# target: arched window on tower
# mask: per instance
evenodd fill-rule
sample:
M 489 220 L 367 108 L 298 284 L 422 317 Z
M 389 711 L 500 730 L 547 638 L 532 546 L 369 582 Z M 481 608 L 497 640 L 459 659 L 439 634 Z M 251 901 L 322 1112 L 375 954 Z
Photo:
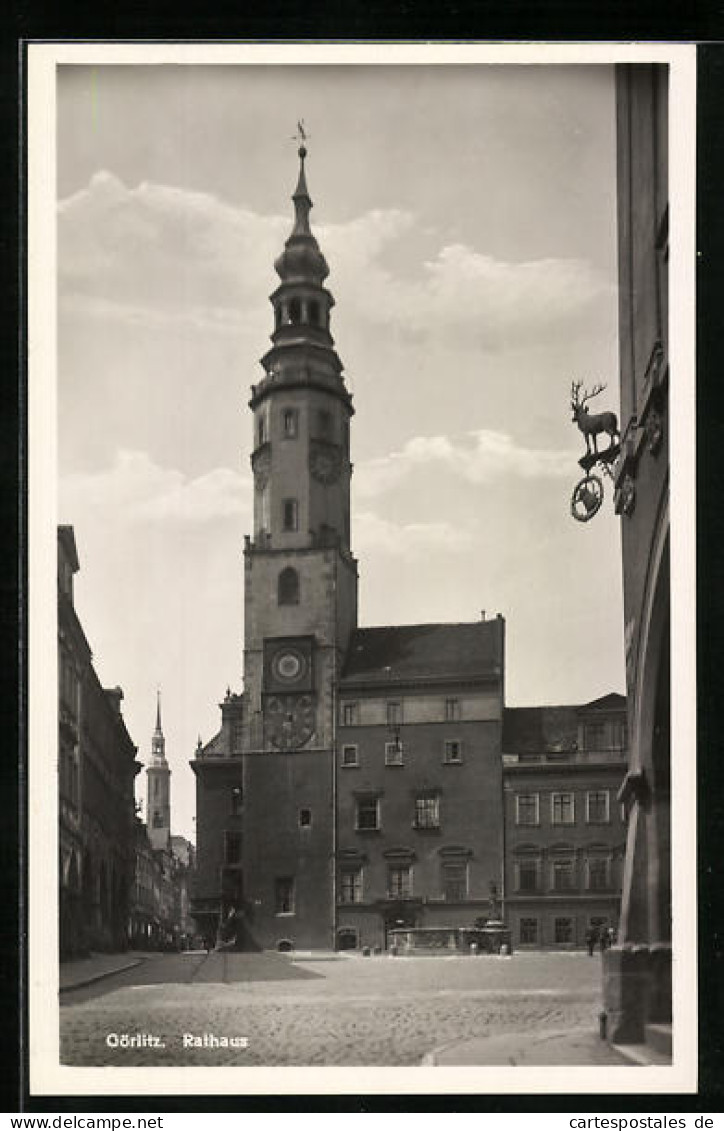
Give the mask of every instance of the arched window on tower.
M 309 316 L 309 322 L 314 325 L 320 325 L 320 304 L 316 301 L 311 301 L 308 306 Z
M 275 305 L 275 329 L 279 329 L 282 323 L 282 309 L 280 305 Z
M 289 319 L 292 324 L 299 324 L 301 320 L 301 304 L 299 299 L 293 298 L 289 304 Z
M 299 576 L 296 570 L 291 567 L 287 567 L 279 573 L 278 584 L 278 605 L 294 605 L 299 604 L 300 597 L 299 594 L 300 589 Z

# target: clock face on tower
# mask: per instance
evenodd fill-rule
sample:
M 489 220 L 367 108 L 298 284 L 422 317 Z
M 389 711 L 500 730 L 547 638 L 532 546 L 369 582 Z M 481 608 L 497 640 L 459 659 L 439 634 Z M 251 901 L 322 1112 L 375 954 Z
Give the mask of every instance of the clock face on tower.
M 267 697 L 265 704 L 265 736 L 271 745 L 281 750 L 290 750 L 304 746 L 314 734 L 316 718 L 314 698 L 308 695 L 289 695 L 275 695 Z
M 292 645 L 285 645 L 277 650 L 273 655 L 271 661 L 271 671 L 275 681 L 292 689 L 306 682 L 308 671 L 309 657 L 300 649 Z
M 264 642 L 264 678 L 263 691 L 267 694 L 308 694 L 314 691 L 313 666 L 313 641 L 311 637 L 283 637 L 281 638 L 267 638 Z

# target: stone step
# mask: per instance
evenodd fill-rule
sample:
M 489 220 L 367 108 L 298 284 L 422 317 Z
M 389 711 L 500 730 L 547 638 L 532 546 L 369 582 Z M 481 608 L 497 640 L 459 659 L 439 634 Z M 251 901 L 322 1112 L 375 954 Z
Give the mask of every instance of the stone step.
M 645 1039 L 646 1043 L 651 1049 L 668 1057 L 671 1058 L 672 1054 L 672 1027 L 671 1023 L 647 1023 L 645 1026 Z
M 612 1046 L 619 1054 L 631 1063 L 643 1066 L 667 1066 L 671 1064 L 671 1056 L 657 1051 L 647 1044 L 640 1043 L 638 1044 L 616 1044 Z

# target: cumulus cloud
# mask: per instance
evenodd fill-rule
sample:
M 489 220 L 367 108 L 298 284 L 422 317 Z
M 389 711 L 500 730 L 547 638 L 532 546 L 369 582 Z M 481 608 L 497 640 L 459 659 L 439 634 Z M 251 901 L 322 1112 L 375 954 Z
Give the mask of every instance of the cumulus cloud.
M 64 510 L 69 514 L 90 510 L 111 508 L 128 523 L 152 523 L 160 520 L 178 525 L 195 525 L 248 514 L 250 505 L 250 484 L 247 478 L 228 468 L 216 468 L 195 478 L 189 478 L 177 469 L 159 467 L 145 452 L 121 450 L 111 467 L 96 472 L 72 473 L 61 479 L 60 492 Z
M 420 262 L 414 275 L 400 275 L 382 261 L 383 252 L 394 251 L 394 243 L 415 227 L 415 217 L 408 213 L 397 211 L 386 213 L 373 212 L 347 225 L 319 231 L 334 267 L 337 298 L 368 320 L 417 339 L 445 334 L 489 348 L 497 348 L 504 342 L 525 342 L 549 340 L 565 326 L 573 333 L 580 323 L 597 315 L 601 303 L 615 301 L 615 284 L 586 260 L 572 258 L 553 258 L 516 262 L 502 261 L 461 243 L 443 244 L 428 258 Z
M 288 216 L 263 215 L 225 203 L 213 195 L 145 182 L 131 189 L 109 172 L 96 173 L 86 188 L 59 203 L 58 238 L 61 300 L 69 295 L 82 296 L 90 313 L 113 314 L 111 307 L 123 308 L 129 320 L 142 320 L 144 311 L 182 317 L 219 331 L 235 327 L 253 309 L 255 319 L 267 315 L 263 280 L 274 286 L 273 263 L 291 229 L 291 208 Z M 551 258 L 526 262 L 503 262 L 463 243 L 448 243 L 426 230 L 423 244 L 431 253 L 417 252 L 410 239 L 418 229 L 418 218 L 408 210 L 375 209 L 344 223 L 315 229 L 332 269 L 331 285 L 345 313 L 416 339 L 449 336 L 493 349 L 505 342 L 549 340 L 565 327 L 572 332 L 613 295 L 613 284 L 585 260 Z M 406 238 L 404 271 L 397 250 Z
M 567 451 L 528 448 L 517 444 L 509 434 L 490 430 L 478 430 L 456 440 L 443 435 L 411 437 L 401 450 L 357 464 L 353 481 L 355 493 L 360 498 L 374 497 L 427 467 L 444 468 L 454 475 L 472 484 L 479 484 L 501 478 L 517 477 L 524 479 L 570 476 L 571 461 L 576 459 L 575 454 Z
M 362 512 L 354 516 L 354 535 L 355 551 L 361 555 L 376 553 L 417 561 L 421 553 L 456 553 L 471 547 L 472 539 L 469 531 L 444 522 L 399 524 L 391 522 L 371 512 Z
M 58 249 L 61 295 L 77 294 L 137 309 L 188 313 L 216 311 L 241 313 L 250 295 L 261 307 L 260 279 L 269 278 L 274 257 L 288 232 L 289 221 L 276 216 L 262 216 L 227 204 L 212 195 L 146 183 L 130 189 L 109 172 L 96 173 L 86 188 L 61 202 L 58 209 Z

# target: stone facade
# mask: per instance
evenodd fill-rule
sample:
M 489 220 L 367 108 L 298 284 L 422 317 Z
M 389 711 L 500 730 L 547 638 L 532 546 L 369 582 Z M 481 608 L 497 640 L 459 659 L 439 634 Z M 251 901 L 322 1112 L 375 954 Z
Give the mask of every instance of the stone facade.
M 141 766 L 135 761 L 136 749 L 127 731 L 121 712 L 122 689 L 103 689 L 93 668 L 91 651 L 73 604 L 73 580 L 79 564 L 73 529 L 69 526 L 58 527 L 58 663 L 59 685 L 59 903 L 61 959 L 97 950 L 122 950 L 126 948 L 135 856 L 134 837 L 134 779 Z
M 620 371 L 622 452 L 615 477 L 617 510 L 621 516 L 626 660 L 630 746 L 628 773 L 620 795 L 629 812 L 628 831 L 618 946 L 606 955 L 605 998 L 611 1036 L 619 1041 L 644 1040 L 647 1024 L 671 1022 L 671 951 L 669 585 L 669 412 L 668 257 L 669 235 L 667 143 L 667 67 L 621 64 L 617 69 L 617 117 Z
M 626 830 L 625 817 L 617 798 L 625 774 L 627 753 L 626 700 L 622 695 L 611 694 L 583 706 L 506 708 L 503 734 L 505 849 L 505 910 L 515 947 L 582 947 L 591 928 L 618 927 Z
M 388 931 L 397 927 L 471 926 L 488 912 L 491 882 L 499 889 L 502 878 L 501 762 L 500 755 L 503 702 L 504 621 L 501 617 L 472 624 L 360 628 L 353 634 L 339 688 L 336 775 L 337 823 L 336 938 L 337 946 L 387 947 Z

